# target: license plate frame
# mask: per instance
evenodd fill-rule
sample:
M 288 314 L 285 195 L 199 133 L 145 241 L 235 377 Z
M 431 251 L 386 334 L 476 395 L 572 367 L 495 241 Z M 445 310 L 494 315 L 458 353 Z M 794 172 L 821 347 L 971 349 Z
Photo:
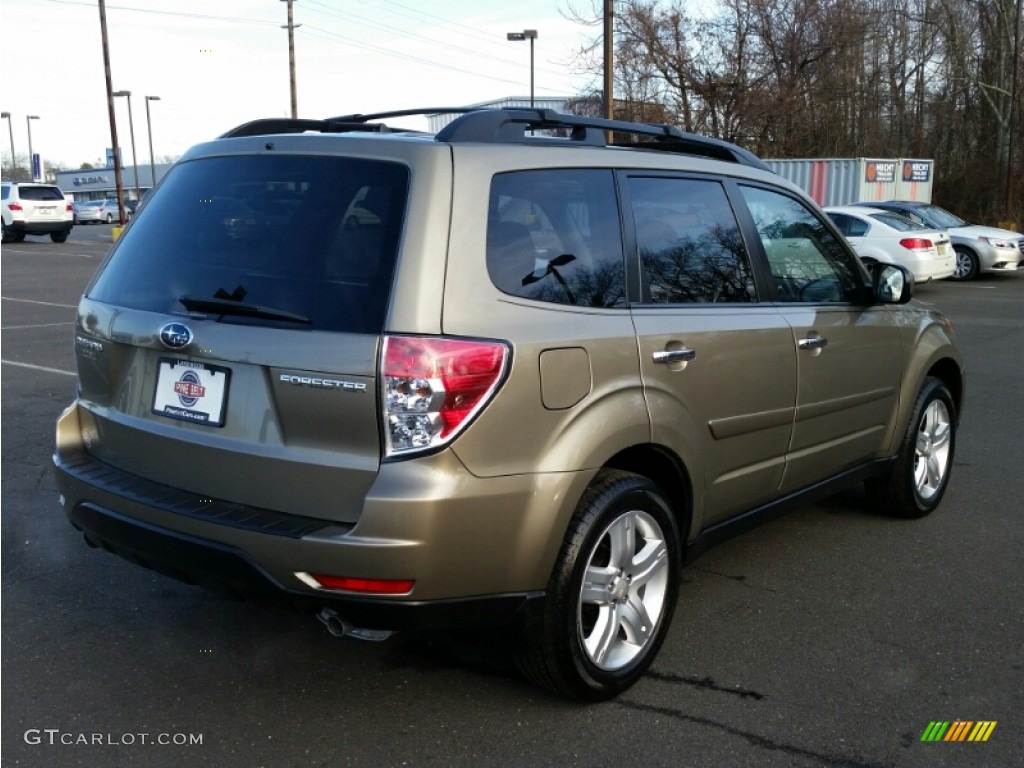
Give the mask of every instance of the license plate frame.
M 179 358 L 160 357 L 157 362 L 157 373 L 151 412 L 160 416 L 210 427 L 223 427 L 225 422 L 231 372 L 231 368 Z

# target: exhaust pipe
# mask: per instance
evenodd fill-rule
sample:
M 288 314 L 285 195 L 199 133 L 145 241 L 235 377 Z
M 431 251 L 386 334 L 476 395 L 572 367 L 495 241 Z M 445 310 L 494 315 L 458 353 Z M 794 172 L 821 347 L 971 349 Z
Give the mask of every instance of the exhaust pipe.
M 345 622 L 333 609 L 323 607 L 317 615 L 317 619 L 326 626 L 327 630 L 335 637 L 344 637 L 352 632 L 353 627 Z
M 315 617 L 324 624 L 329 632 L 336 637 L 350 637 L 366 641 L 381 642 L 388 639 L 393 633 L 392 631 L 361 628 L 353 626 L 341 618 L 334 609 L 323 607 Z

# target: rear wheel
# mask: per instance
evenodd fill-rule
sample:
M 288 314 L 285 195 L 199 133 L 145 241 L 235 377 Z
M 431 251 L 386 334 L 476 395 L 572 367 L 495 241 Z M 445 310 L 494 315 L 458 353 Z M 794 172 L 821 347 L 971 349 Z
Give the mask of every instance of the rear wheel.
M 940 379 L 928 377 L 920 391 L 896 461 L 888 478 L 869 481 L 866 485 L 871 499 L 883 512 L 895 516 L 909 518 L 922 517 L 932 512 L 940 503 L 947 487 L 954 459 L 956 431 L 956 410 L 952 395 Z
M 4 243 L 13 242 L 13 234 L 6 225 L 2 225 L 2 242 Z
M 112 214 L 107 213 L 106 218 L 106 223 L 108 224 L 112 223 L 113 219 Z
M 63 243 L 67 240 L 68 236 L 68 232 L 63 232 L 61 233 L 51 233 L 50 236 L 51 240 L 55 243 Z
M 612 697 L 635 683 L 651 664 L 668 630 L 677 599 L 681 565 L 678 529 L 662 491 L 648 479 L 628 472 L 604 470 L 599 473 L 579 503 L 550 580 L 544 604 L 528 617 L 518 652 L 519 667 L 533 682 L 563 695 L 594 700 Z
M 956 257 L 955 270 L 951 278 L 953 281 L 966 281 L 974 279 L 977 275 L 979 266 L 977 257 L 970 249 L 959 246 L 954 247 Z

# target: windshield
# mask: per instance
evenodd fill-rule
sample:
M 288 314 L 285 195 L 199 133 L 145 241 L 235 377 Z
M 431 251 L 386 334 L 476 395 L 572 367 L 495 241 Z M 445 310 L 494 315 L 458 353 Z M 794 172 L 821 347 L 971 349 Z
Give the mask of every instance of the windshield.
M 169 314 L 202 314 L 224 322 L 271 325 L 357 333 L 381 332 L 404 214 L 408 177 L 407 167 L 394 163 L 341 157 L 246 155 L 197 159 L 176 165 L 124 234 L 87 293 L 90 299 L 119 306 Z
M 927 205 L 918 209 L 919 213 L 931 221 L 937 226 L 942 229 L 953 227 L 959 227 L 968 226 L 968 223 L 946 210 L 938 206 L 932 205 Z

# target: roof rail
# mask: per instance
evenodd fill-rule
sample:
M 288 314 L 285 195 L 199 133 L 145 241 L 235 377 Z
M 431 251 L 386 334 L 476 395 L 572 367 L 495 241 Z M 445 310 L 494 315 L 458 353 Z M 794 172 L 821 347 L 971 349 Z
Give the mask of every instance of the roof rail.
M 436 134 L 437 141 L 456 142 L 510 143 L 531 143 L 544 140 L 527 135 L 527 131 L 561 129 L 569 131 L 568 142 L 594 146 L 627 146 L 701 156 L 746 165 L 770 172 L 769 167 L 752 153 L 733 144 L 717 139 L 684 132 L 674 125 L 638 123 L 562 114 L 548 109 L 510 109 L 481 109 L 465 112 Z M 606 137 L 607 132 L 651 139 L 651 141 L 609 144 Z
M 415 115 L 452 114 L 461 115 L 436 134 L 435 140 L 445 142 L 520 143 L 547 143 L 551 141 L 581 145 L 632 147 L 700 156 L 745 165 L 768 171 L 772 170 L 752 153 L 728 142 L 683 131 L 673 125 L 638 123 L 564 114 L 548 109 L 517 108 L 497 109 L 474 107 L 439 107 L 410 109 L 363 114 L 355 113 L 321 120 L 278 118 L 260 119 L 243 124 L 223 134 L 220 138 L 311 132 L 330 133 L 361 132 L 396 132 L 423 133 L 389 126 L 378 120 Z M 550 139 L 527 134 L 537 130 L 568 130 L 568 139 Z M 608 132 L 633 137 L 629 142 L 607 142 Z
M 272 118 L 255 120 L 238 126 L 223 134 L 218 138 L 232 138 L 271 134 L 303 133 L 308 131 L 324 133 L 365 132 L 403 132 L 422 133 L 422 131 L 415 131 L 388 126 L 383 123 L 369 122 L 386 118 L 428 114 L 466 113 L 479 109 L 471 107 L 459 107 L 451 108 L 422 108 L 363 114 L 359 113 L 329 118 L 323 120 L 290 118 Z

